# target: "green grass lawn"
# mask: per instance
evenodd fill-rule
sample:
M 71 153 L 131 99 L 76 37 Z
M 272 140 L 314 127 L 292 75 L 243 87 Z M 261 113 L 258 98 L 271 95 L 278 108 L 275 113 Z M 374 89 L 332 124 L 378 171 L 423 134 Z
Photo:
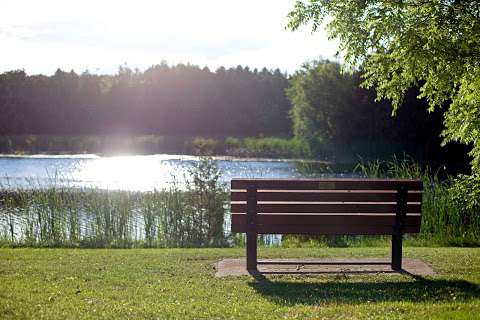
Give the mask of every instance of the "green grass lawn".
M 214 278 L 214 262 L 222 258 L 243 256 L 243 249 L 91 249 L 0 249 L 0 319 L 22 318 L 49 319 L 82 318 L 168 319 L 172 318 L 261 319 L 327 319 L 331 318 L 350 319 L 391 318 L 414 319 L 426 318 L 455 319 L 480 318 L 480 248 L 422 248 L 406 247 L 405 257 L 423 259 L 431 264 L 438 275 L 416 279 L 407 275 L 287 276 L 268 276 L 266 280 L 257 282 L 250 277 L 228 278 Z M 260 257 L 303 257 L 368 258 L 388 256 L 390 248 L 299 249 L 261 248 Z

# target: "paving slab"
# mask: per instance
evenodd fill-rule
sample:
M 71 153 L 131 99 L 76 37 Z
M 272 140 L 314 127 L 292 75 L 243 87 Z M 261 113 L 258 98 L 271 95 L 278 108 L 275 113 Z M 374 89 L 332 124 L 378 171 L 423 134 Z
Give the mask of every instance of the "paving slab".
M 278 264 L 258 264 L 258 272 L 265 275 L 274 274 L 280 275 L 295 274 L 303 275 L 342 274 L 397 274 L 404 273 L 419 276 L 435 275 L 434 270 L 424 261 L 417 259 L 403 259 L 402 267 L 402 271 L 393 271 L 389 264 L 378 265 L 370 264 L 357 264 L 360 263 L 371 263 L 386 262 L 385 260 L 377 259 L 330 259 L 326 260 L 312 259 L 263 259 L 258 261 L 273 263 L 271 262 L 278 262 Z M 226 277 L 231 276 L 235 277 L 249 275 L 249 273 L 246 268 L 246 261 L 244 257 L 237 259 L 225 259 L 221 260 L 215 264 L 216 272 L 215 277 Z M 341 262 L 341 265 L 322 265 L 313 263 L 331 263 L 333 262 Z

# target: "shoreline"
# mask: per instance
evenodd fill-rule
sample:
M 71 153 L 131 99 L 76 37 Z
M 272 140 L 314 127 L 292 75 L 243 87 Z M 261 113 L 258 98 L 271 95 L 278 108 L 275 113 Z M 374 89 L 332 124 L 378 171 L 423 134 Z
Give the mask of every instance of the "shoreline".
M 166 153 L 150 154 L 116 154 L 74 153 L 49 153 L 1 154 L 0 152 L 0 159 L 95 159 L 119 157 L 153 157 L 164 158 L 160 160 L 197 160 L 202 156 L 187 154 L 170 154 Z M 313 163 L 329 165 L 333 163 L 331 161 L 301 158 L 279 158 L 257 157 L 245 157 L 222 155 L 216 155 L 211 157 L 213 160 L 226 161 L 257 162 L 284 162 L 307 163 Z

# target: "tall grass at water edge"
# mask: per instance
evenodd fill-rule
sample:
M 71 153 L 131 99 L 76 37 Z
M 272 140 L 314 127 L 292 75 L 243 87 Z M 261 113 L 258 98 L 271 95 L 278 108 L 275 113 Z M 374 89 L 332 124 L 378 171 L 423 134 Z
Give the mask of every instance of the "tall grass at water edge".
M 422 202 L 422 222 L 420 235 L 405 235 L 405 243 L 412 245 L 443 245 L 466 246 L 480 246 L 480 199 L 472 199 L 476 194 L 460 189 L 465 186 L 461 179 L 449 176 L 441 179 L 438 171 L 434 172 L 429 168 L 423 168 L 409 157 L 400 158 L 394 157 L 389 161 L 382 161 L 378 160 L 365 162 L 361 160 L 352 171 L 354 176 L 366 178 L 391 178 L 422 179 L 424 188 Z M 313 237 L 295 236 L 288 236 L 283 239 L 284 246 L 328 246 L 385 245 L 391 239 L 387 236 L 380 237 L 362 236 Z M 467 188 L 471 189 L 476 187 L 480 189 L 478 182 L 475 186 L 471 181 Z
M 231 235 L 228 230 L 229 220 L 228 190 L 218 182 L 220 173 L 212 161 L 203 159 L 190 173 L 185 189 L 173 184 L 169 189 L 146 192 L 116 191 L 91 188 L 72 188 L 54 185 L 47 189 L 1 189 L 0 194 L 0 244 L 9 246 L 126 247 L 197 247 L 243 245 L 243 236 Z M 450 177 L 440 179 L 438 173 L 421 167 L 412 160 L 395 158 L 391 161 L 360 162 L 353 171 L 354 176 L 373 178 L 421 178 L 424 184 L 421 234 L 414 236 L 406 236 L 406 243 L 413 245 L 480 245 L 480 211 L 475 201 L 473 205 L 465 205 L 461 197 L 463 193 L 458 187 L 458 179 Z M 286 236 L 282 241 L 283 246 L 345 246 L 386 244 L 390 237 L 318 237 Z
M 381 162 L 377 161 L 358 164 L 355 170 L 363 176 L 368 177 L 407 178 L 417 178 L 422 180 L 424 185 L 422 204 L 422 224 L 420 238 L 427 239 L 432 239 L 441 244 L 464 245 L 476 245 L 480 244 L 480 207 L 473 206 L 467 207 L 461 202 L 473 200 L 474 199 L 465 199 L 472 196 L 467 193 L 458 196 L 459 178 L 448 176 L 442 180 L 439 176 L 439 172 L 434 172 L 428 168 L 423 168 L 411 159 L 407 158 L 393 158 L 393 160 Z
M 175 183 L 165 190 L 156 190 L 149 192 L 116 191 L 91 188 L 73 188 L 55 185 L 45 189 L 23 189 L 11 190 L 4 188 L 0 191 L 0 243 L 7 246 L 90 247 L 189 247 L 227 246 L 228 242 L 225 231 L 226 191 L 219 181 L 219 172 L 213 162 L 203 158 L 191 171 L 185 186 L 181 188 Z

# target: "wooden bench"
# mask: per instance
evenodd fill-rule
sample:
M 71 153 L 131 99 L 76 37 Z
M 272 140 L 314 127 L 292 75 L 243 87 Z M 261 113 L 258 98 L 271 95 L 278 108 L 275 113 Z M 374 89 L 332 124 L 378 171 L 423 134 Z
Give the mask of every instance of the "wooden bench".
M 421 180 L 387 179 L 340 179 L 294 180 L 238 179 L 232 179 L 231 184 L 231 232 L 246 233 L 247 267 L 248 271 L 257 271 L 257 264 L 267 264 L 268 262 L 257 261 L 257 234 L 299 234 L 332 235 L 392 235 L 391 261 L 377 264 L 391 264 L 392 270 L 402 270 L 402 236 L 406 233 L 419 233 L 421 222 L 421 206 L 423 185 Z M 353 264 L 345 262 L 340 264 Z M 338 264 L 333 262 L 328 264 Z

